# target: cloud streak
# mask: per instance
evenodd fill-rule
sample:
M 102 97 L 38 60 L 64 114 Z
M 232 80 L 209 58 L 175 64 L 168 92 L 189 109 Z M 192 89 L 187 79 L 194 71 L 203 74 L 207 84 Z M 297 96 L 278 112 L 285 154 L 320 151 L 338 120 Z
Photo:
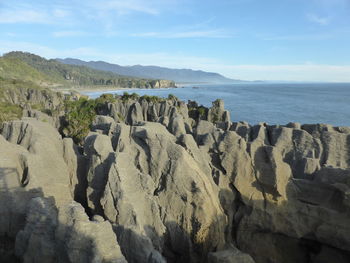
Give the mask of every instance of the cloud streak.
M 72 13 L 69 9 L 56 6 L 52 4 L 46 5 L 45 7 L 39 4 L 28 4 L 21 2 L 17 0 L 5 3 L 0 6 L 0 24 L 50 24 L 59 23 L 61 24 L 66 22 L 72 17 Z
M 136 37 L 158 38 L 178 39 L 181 38 L 228 38 L 234 36 L 229 34 L 223 30 L 193 30 L 193 31 L 171 32 L 151 32 L 141 33 L 131 34 L 131 36 Z
M 80 37 L 89 36 L 90 34 L 86 32 L 82 31 L 57 31 L 52 33 L 52 36 L 57 38 L 72 37 Z
M 14 9 L 12 10 L 1 10 L 0 13 L 0 23 L 6 24 L 21 23 L 33 23 L 46 24 L 50 20 L 48 16 L 39 11 L 33 10 L 22 10 Z
M 321 34 L 308 34 L 294 35 L 290 35 L 270 36 L 257 36 L 260 38 L 267 41 L 280 41 L 278 40 L 285 41 L 305 41 L 309 40 L 314 41 L 329 39 L 333 37 L 333 35 L 329 33 L 325 33 Z
M 309 13 L 311 14 L 307 14 L 307 19 L 311 22 L 315 23 L 319 25 L 326 26 L 324 25 L 329 25 L 330 21 L 330 18 L 328 17 L 322 17 L 315 14 Z
M 211 70 L 220 70 L 224 74 L 230 75 L 234 74 L 240 78 L 250 80 L 272 80 L 276 81 L 280 80 L 287 81 L 312 81 L 335 82 L 350 82 L 350 65 L 338 66 L 340 65 L 316 64 L 305 63 L 307 64 L 279 65 L 212 65 Z
M 56 1 L 49 2 L 44 5 L 34 1 L 33 3 L 27 4 L 18 0 L 13 0 L 1 4 L 0 9 L 0 23 L 5 24 L 25 23 L 38 24 L 51 24 L 56 23 L 69 22 L 72 20 L 89 20 L 93 19 L 102 21 L 104 17 L 112 20 L 117 17 L 129 15 L 136 13 L 142 13 L 148 15 L 156 15 L 160 14 L 162 5 L 156 4 L 155 0 L 144 1 L 140 0 L 108 0 L 96 1 L 90 0 L 82 1 L 72 0 L 69 5 L 62 6 Z M 169 0 L 163 2 L 168 2 Z
M 119 15 L 124 15 L 129 14 L 133 12 L 138 12 L 147 14 L 151 15 L 155 15 L 159 14 L 160 11 L 156 8 L 151 5 L 150 5 L 148 1 L 128 0 L 130 1 L 120 0 L 114 0 L 110 1 L 105 1 L 102 5 L 99 1 L 97 8 L 114 12 L 115 12 Z

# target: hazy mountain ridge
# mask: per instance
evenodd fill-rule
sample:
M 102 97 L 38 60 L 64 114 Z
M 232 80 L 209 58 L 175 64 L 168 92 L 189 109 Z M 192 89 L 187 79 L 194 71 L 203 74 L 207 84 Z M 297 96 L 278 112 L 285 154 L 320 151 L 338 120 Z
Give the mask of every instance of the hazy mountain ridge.
M 89 67 L 78 65 L 67 65 L 53 59 L 49 60 L 34 54 L 24 52 L 14 51 L 3 55 L 0 59 L 0 77 L 7 79 L 15 79 L 28 80 L 40 84 L 40 83 L 53 84 L 68 87 L 92 87 L 96 86 L 103 87 L 103 86 L 124 88 L 153 88 L 170 87 L 175 85 L 175 83 L 167 80 L 139 78 L 122 75 L 107 71 L 97 70 Z
M 121 66 L 117 64 L 113 64 L 102 61 L 91 61 L 87 62 L 82 60 L 71 58 L 67 58 L 63 59 L 55 59 L 59 62 L 71 65 L 77 65 L 84 66 L 95 69 L 99 70 L 108 71 L 122 75 L 145 78 L 153 78 L 168 79 L 172 80 L 176 82 L 198 82 L 221 83 L 225 83 L 242 82 L 242 80 L 232 79 L 227 78 L 217 73 L 201 71 L 202 70 L 182 69 L 175 69 L 163 67 L 155 66 L 144 66 L 140 65 L 126 66 Z

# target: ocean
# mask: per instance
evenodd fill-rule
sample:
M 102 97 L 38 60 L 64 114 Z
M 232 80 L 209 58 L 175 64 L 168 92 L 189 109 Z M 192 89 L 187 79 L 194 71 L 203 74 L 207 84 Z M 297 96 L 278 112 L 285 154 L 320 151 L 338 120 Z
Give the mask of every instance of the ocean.
M 104 93 L 122 94 L 126 91 L 130 93 L 134 92 L 143 95 L 153 95 L 165 97 L 169 94 L 173 94 L 183 101 L 194 100 L 205 106 L 211 106 L 211 102 L 218 98 L 223 99 L 225 103 L 225 108 L 230 111 L 232 121 L 245 121 L 251 124 L 256 124 L 260 122 L 265 122 L 269 124 L 286 124 L 290 122 L 298 122 L 304 124 L 326 123 L 336 126 L 350 126 L 350 83 L 325 83 L 289 84 L 285 83 L 279 84 L 275 83 L 271 84 L 265 83 L 242 83 L 238 84 L 218 84 L 178 85 L 178 88 L 164 89 L 142 89 L 122 90 L 103 92 L 84 92 L 93 99 Z

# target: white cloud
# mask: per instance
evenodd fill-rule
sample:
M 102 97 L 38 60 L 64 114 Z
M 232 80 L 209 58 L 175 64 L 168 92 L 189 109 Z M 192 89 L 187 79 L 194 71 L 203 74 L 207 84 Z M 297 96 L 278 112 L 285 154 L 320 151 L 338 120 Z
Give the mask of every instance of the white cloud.
M 86 36 L 90 35 L 86 32 L 82 31 L 55 31 L 57 32 L 53 32 L 52 35 L 57 38 L 68 37 L 79 37 Z
M 40 24 L 50 24 L 68 22 L 72 15 L 70 8 L 56 6 L 52 4 L 41 5 L 37 3 L 33 3 L 29 4 L 17 0 L 13 0 L 2 4 L 0 7 L 0 23 L 7 24 L 21 23 Z
M 163 38 L 227 38 L 232 36 L 223 30 L 196 30 L 194 31 L 173 32 L 150 32 L 133 34 L 130 36 L 139 37 L 144 37 Z
M 335 65 L 304 63 L 306 64 L 292 65 L 214 65 L 210 68 L 213 70 L 221 70 L 222 73 L 233 77 L 250 80 L 272 80 L 279 81 L 277 80 L 292 81 L 312 81 L 335 82 L 350 82 L 350 65 L 343 66 Z
M 58 2 L 53 1 L 45 4 L 39 2 L 25 3 L 29 1 L 12 0 L 7 2 L 1 3 L 0 10 L 0 23 L 25 23 L 48 24 L 67 22 L 74 20 L 77 22 L 84 20 L 94 19 L 104 24 L 105 20 L 114 20 L 118 17 L 138 13 L 142 13 L 150 15 L 158 15 L 165 6 L 171 2 L 170 0 L 158 1 L 160 0 L 151 0 L 147 1 L 139 0 L 105 0 L 99 1 L 91 0 L 81 1 L 73 0 L 69 2 L 65 0 Z
M 42 12 L 34 10 L 24 10 L 14 9 L 12 10 L 0 10 L 0 23 L 9 23 L 7 24 L 14 23 L 48 23 L 48 21 L 50 21 L 49 17 Z
M 267 41 L 278 41 L 280 40 L 285 41 L 283 40 L 292 41 L 297 41 L 316 40 L 322 40 L 329 39 L 333 37 L 333 35 L 329 33 L 324 33 L 322 34 L 307 34 L 293 35 L 265 36 L 257 36 L 257 37 Z
M 37 44 L 29 42 L 9 41 L 0 41 L 0 53 L 3 54 L 12 51 L 19 51 L 30 52 L 42 56 L 46 58 L 69 57 L 78 57 L 76 58 L 83 57 L 81 58 L 95 57 L 97 58 L 101 53 L 92 48 L 88 47 L 83 47 L 61 50 L 60 50 Z
M 53 15 L 58 18 L 63 18 L 67 17 L 71 15 L 71 11 L 66 9 L 59 8 L 55 8 L 53 12 Z
M 330 22 L 330 18 L 328 17 L 322 17 L 318 15 L 314 14 L 310 14 L 312 13 L 308 14 L 307 15 L 308 20 L 314 23 L 321 25 L 328 25 Z
M 125 0 L 103 0 L 99 1 L 91 0 L 86 0 L 82 3 L 75 0 L 74 2 L 79 5 L 83 5 L 84 9 L 88 10 L 90 16 L 100 17 L 102 11 L 104 15 L 116 15 L 121 16 L 128 15 L 134 13 L 141 13 L 149 15 L 158 15 L 167 11 L 171 10 L 175 7 L 179 5 L 180 0 Z
M 101 9 L 118 12 L 116 13 L 120 15 L 128 14 L 131 12 L 139 12 L 148 14 L 155 15 L 159 14 L 159 10 L 153 7 L 150 3 L 150 1 L 145 1 L 131 0 L 127 1 L 123 0 L 112 0 L 110 1 L 105 1 L 102 3 L 98 3 L 100 9 Z

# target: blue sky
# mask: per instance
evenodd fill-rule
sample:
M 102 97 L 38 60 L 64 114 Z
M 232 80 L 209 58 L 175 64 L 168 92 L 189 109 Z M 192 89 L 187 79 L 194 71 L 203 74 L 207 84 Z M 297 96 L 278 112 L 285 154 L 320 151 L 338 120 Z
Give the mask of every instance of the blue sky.
M 87 60 L 102 60 L 123 65 L 141 64 L 146 65 L 156 65 L 177 68 L 188 68 L 219 72 L 228 77 L 250 80 L 281 80 L 350 82 L 350 0 L 188 0 L 87 0 L 83 1 L 69 0 L 0 0 L 0 53 L 16 50 L 32 52 L 47 58 L 72 57 Z

